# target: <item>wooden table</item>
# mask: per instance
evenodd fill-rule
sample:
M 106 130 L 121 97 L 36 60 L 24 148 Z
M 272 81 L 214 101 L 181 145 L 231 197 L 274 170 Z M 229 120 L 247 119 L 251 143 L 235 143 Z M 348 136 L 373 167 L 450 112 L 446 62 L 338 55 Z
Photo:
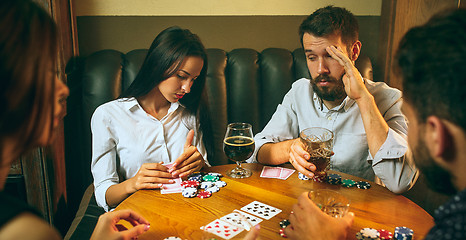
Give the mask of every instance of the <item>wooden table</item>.
M 265 220 L 260 223 L 261 227 L 260 239 L 282 239 L 278 234 L 280 221 L 287 218 L 298 196 L 303 192 L 313 189 L 330 189 L 338 191 L 346 196 L 351 200 L 350 211 L 355 212 L 355 220 L 347 239 L 355 239 L 355 233 L 365 226 L 378 229 L 382 228 L 394 232 L 395 226 L 405 226 L 414 230 L 414 239 L 423 239 L 433 224 L 433 218 L 419 206 L 403 196 L 394 194 L 385 188 L 371 182 L 372 187 L 367 190 L 331 185 L 327 183 L 319 183 L 311 180 L 305 181 L 298 179 L 298 172 L 293 173 L 287 180 L 261 178 L 260 175 L 263 165 L 257 164 L 244 164 L 244 167 L 253 170 L 253 176 L 245 179 L 234 179 L 224 175 L 227 171 L 236 166 L 232 164 L 213 167 L 204 171 L 223 173 L 223 179 L 228 185 L 207 199 L 193 198 L 184 198 L 181 193 L 169 194 L 161 194 L 159 190 L 142 190 L 135 193 L 120 204 L 116 209 L 132 209 L 141 214 L 151 223 L 151 229 L 146 233 L 141 235 L 139 239 L 163 239 L 170 236 L 177 236 L 183 239 L 202 239 L 201 227 L 256 200 L 281 209 L 281 213 L 269 220 Z M 361 179 L 350 175 L 339 173 L 342 177 L 357 180 Z M 248 232 L 244 231 L 237 236 L 243 236 Z M 291 168 L 291 164 L 284 167 Z

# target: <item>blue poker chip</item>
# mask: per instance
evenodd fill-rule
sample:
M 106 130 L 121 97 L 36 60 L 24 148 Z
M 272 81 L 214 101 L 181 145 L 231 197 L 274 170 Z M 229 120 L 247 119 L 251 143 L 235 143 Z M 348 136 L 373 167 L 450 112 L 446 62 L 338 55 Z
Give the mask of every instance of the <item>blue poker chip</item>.
M 398 240 L 411 240 L 413 238 L 413 234 L 414 234 L 413 230 L 409 228 L 402 226 L 404 227 L 396 227 L 395 229 L 394 238 Z
M 301 173 L 299 173 L 298 176 L 299 179 L 302 180 L 309 180 L 311 179 L 307 176 Z
M 328 174 L 326 178 L 326 181 L 331 184 L 336 185 L 342 184 L 341 183 L 342 179 L 340 175 L 338 174 Z
M 358 181 L 356 184 L 356 186 L 360 189 L 369 189 L 371 186 L 369 182 L 365 181 Z
M 188 178 L 193 177 L 201 177 L 202 179 L 203 174 L 199 172 L 194 172 L 196 173 L 193 173 L 189 175 L 188 174 Z
M 201 182 L 202 180 L 202 176 L 192 176 L 187 178 L 189 179 L 187 180 L 192 181 L 196 181 Z

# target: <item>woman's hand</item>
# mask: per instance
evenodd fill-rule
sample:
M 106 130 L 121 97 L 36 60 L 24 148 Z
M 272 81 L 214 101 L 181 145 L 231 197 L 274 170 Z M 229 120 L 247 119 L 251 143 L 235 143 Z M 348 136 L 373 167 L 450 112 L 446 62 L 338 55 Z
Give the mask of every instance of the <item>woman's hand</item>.
M 175 177 L 184 177 L 194 172 L 200 171 L 205 164 L 203 157 L 198 150 L 197 147 L 193 146 L 192 143 L 194 136 L 194 130 L 190 130 L 188 133 L 185 144 L 183 153 L 176 159 L 173 165 L 168 171 Z
M 96 226 L 90 239 L 93 240 L 107 239 L 110 240 L 124 240 L 137 239 L 138 236 L 148 231 L 150 227 L 150 223 L 140 215 L 131 210 L 127 209 L 125 210 L 119 210 L 105 213 L 100 216 Z M 130 223 L 134 228 L 129 229 L 118 223 L 120 220 L 124 220 Z
M 135 192 L 142 189 L 154 189 L 162 187 L 163 184 L 170 184 L 175 182 L 172 175 L 168 172 L 168 168 L 161 163 L 144 163 L 141 167 L 135 176 L 128 180 L 131 182 L 128 186 L 132 189 L 128 192 Z

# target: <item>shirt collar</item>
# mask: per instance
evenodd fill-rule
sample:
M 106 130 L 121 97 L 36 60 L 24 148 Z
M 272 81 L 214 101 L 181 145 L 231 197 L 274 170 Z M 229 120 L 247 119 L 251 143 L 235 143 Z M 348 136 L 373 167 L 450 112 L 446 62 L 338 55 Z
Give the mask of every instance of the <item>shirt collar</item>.
M 132 97 L 130 98 L 124 98 L 120 100 L 123 101 L 124 101 L 127 109 L 132 112 L 137 111 L 135 110 L 140 109 L 144 111 L 142 107 L 136 99 L 137 98 Z M 183 106 L 178 102 L 173 102 L 175 103 L 171 103 L 167 113 L 167 116 L 171 113 L 178 109 L 179 106 Z
M 354 105 L 355 101 L 347 96 L 340 105 L 332 109 L 336 110 L 334 111 L 340 111 L 342 108 L 346 112 Z M 322 100 L 314 91 L 313 95 L 313 99 L 314 103 L 318 106 L 321 111 L 324 111 L 324 105 Z

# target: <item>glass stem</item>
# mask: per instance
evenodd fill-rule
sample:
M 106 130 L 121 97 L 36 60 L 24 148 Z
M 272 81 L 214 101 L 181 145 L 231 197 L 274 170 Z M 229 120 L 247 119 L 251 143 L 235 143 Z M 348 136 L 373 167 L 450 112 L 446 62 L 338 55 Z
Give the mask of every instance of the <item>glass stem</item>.
M 237 165 L 237 169 L 242 169 L 241 165 L 241 161 L 236 161 Z

